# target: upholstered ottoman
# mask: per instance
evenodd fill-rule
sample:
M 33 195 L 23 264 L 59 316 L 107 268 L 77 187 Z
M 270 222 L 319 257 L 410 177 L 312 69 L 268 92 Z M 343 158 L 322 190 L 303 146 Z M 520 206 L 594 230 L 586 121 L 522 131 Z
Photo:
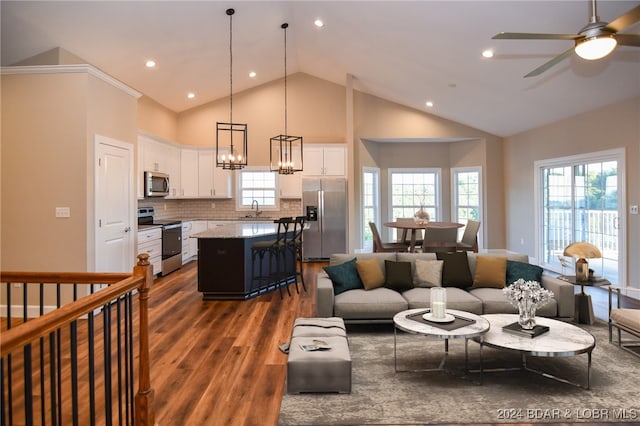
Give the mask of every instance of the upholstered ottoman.
M 326 393 L 332 392 L 343 393 L 351 393 L 351 358 L 344 323 L 341 318 L 300 318 L 295 321 L 290 344 L 287 365 L 287 393 L 321 392 Z M 323 346 L 322 350 L 306 350 L 305 347 L 314 346 Z

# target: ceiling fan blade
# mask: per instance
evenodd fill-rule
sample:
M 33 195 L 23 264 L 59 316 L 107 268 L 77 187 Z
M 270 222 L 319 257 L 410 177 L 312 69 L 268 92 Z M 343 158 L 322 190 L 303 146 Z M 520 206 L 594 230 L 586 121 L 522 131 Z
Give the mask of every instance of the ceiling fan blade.
M 521 33 L 505 32 L 501 32 L 492 37 L 492 39 L 541 39 L 574 40 L 583 36 L 577 34 L 556 34 L 534 33 Z
M 550 68 L 554 66 L 565 59 L 571 56 L 574 52 L 574 48 L 572 47 L 561 54 L 555 57 L 541 66 L 532 71 L 523 77 L 525 78 L 537 76 L 541 74 Z
M 616 34 L 615 37 L 617 41 L 618 45 L 636 46 L 640 47 L 640 35 L 628 34 Z
M 640 4 L 623 15 L 617 18 L 606 26 L 616 32 L 622 31 L 629 26 L 632 25 L 640 20 Z

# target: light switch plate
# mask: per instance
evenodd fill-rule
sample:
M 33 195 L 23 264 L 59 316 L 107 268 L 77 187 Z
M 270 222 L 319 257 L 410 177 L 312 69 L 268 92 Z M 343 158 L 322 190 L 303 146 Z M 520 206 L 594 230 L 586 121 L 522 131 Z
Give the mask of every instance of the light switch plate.
M 631 205 L 630 208 L 630 213 L 635 215 L 639 214 L 638 205 Z
M 70 216 L 70 208 L 68 207 L 56 207 L 55 212 L 56 219 L 57 218 L 69 218 Z

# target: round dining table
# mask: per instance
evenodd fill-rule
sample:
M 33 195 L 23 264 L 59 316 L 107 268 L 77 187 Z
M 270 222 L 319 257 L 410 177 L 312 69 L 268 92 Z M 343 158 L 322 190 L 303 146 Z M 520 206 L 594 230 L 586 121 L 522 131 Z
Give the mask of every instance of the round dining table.
M 424 230 L 427 228 L 459 228 L 465 226 L 463 224 L 455 222 L 433 221 L 420 222 L 402 221 L 394 221 L 392 222 L 385 222 L 384 226 L 397 229 L 401 229 L 404 231 L 411 231 L 411 236 L 408 248 L 409 252 L 414 252 L 417 238 L 416 238 L 418 230 Z M 423 241 L 423 251 L 439 251 L 443 250 L 448 251 L 450 250 L 455 251 L 457 246 L 457 241 Z

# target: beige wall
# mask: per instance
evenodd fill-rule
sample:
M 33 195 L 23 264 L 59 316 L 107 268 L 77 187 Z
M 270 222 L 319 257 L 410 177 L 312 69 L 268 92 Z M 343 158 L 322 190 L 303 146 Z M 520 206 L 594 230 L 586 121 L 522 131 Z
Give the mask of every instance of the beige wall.
M 173 141 L 177 141 L 177 122 L 178 114 L 146 96 L 142 96 L 138 101 L 138 105 L 137 124 L 139 129 L 167 140 Z
M 534 191 L 534 161 L 620 148 L 624 148 L 626 155 L 626 197 L 627 205 L 640 204 L 640 97 L 630 100 L 585 113 L 572 118 L 507 138 L 504 151 L 505 177 L 505 203 L 508 214 L 506 218 L 507 248 L 535 256 L 535 237 L 533 224 L 535 220 Z M 640 248 L 640 216 L 627 214 L 627 228 L 622 231 L 626 236 L 628 248 L 627 253 L 621 253 L 627 260 L 629 286 L 640 287 Z M 524 245 L 519 242 L 524 239 Z
M 488 248 L 503 248 L 505 243 L 504 222 L 502 147 L 502 139 L 494 135 L 420 111 L 360 92 L 356 92 L 354 122 L 356 144 L 354 165 L 355 199 L 361 200 L 361 172 L 363 167 L 380 167 L 381 191 L 381 222 L 393 219 L 388 216 L 389 196 L 387 186 L 390 168 L 420 168 L 433 167 L 441 169 L 442 187 L 442 220 L 451 219 L 451 169 L 457 167 L 480 166 L 483 174 L 485 216 L 481 218 L 484 246 Z M 436 142 L 375 143 L 370 139 L 401 139 L 405 138 L 441 139 L 448 138 L 468 138 L 468 141 L 440 143 Z M 361 233 L 364 226 L 359 215 L 355 221 L 352 244 L 358 249 L 361 239 Z
M 2 76 L 2 171 L 1 266 L 3 270 L 58 271 L 90 271 L 93 264 L 93 184 L 94 132 L 134 144 L 137 131 L 135 98 L 87 73 L 52 73 L 48 74 L 6 74 Z M 72 215 L 67 219 L 55 218 L 55 207 L 69 207 Z
M 345 88 L 300 72 L 288 77 L 287 85 L 288 97 L 288 134 L 302 136 L 305 144 L 312 143 L 345 142 Z M 269 141 L 271 137 L 284 133 L 284 80 L 280 79 L 234 95 L 233 100 L 233 122 L 248 124 L 248 162 L 250 166 L 263 166 L 269 164 Z M 207 146 L 215 146 L 215 138 L 216 122 L 228 122 L 230 110 L 229 98 L 227 97 L 178 114 L 177 142 L 184 145 Z

